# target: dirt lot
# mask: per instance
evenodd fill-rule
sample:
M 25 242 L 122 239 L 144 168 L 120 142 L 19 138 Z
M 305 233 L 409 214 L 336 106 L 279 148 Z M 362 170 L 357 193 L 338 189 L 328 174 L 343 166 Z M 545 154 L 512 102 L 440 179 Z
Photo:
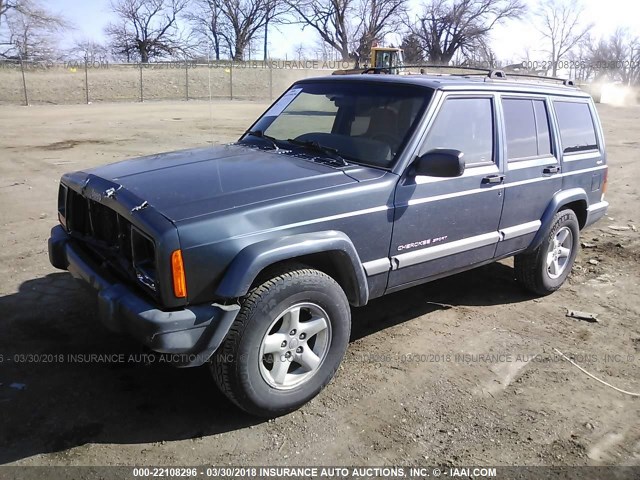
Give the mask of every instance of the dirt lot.
M 640 392 L 640 268 L 640 209 L 638 146 L 640 109 L 599 106 L 606 134 L 611 168 L 608 197 L 612 204 L 608 218 L 582 234 L 583 248 L 570 281 L 556 294 L 538 300 L 524 293 L 514 281 L 510 262 L 500 263 L 373 301 L 369 306 L 354 311 L 353 338 L 341 370 L 326 390 L 301 410 L 273 421 L 259 421 L 238 411 L 214 388 L 206 369 L 177 370 L 161 364 L 42 362 L 28 354 L 133 354 L 142 352 L 135 342 L 108 332 L 97 323 L 92 297 L 65 273 L 51 268 L 45 251 L 49 230 L 56 222 L 55 205 L 58 179 L 63 172 L 106 163 L 126 157 L 234 139 L 266 105 L 248 102 L 184 103 L 8 107 L 0 108 L 0 280 L 0 462 L 24 465 L 210 464 L 377 465 L 400 464 L 565 465 L 640 464 L 640 399 L 620 393 L 592 379 L 554 353 L 554 347 L 572 357 L 594 375 L 624 390 Z M 566 307 L 599 314 L 599 324 L 565 317 Z

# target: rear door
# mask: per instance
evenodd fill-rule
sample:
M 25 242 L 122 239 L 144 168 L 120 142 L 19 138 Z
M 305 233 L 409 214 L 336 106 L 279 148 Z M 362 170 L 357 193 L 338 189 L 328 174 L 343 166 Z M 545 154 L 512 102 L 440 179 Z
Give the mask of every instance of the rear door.
M 589 206 L 593 206 L 601 202 L 603 185 L 606 174 L 606 158 L 603 138 L 594 104 L 587 98 L 553 98 L 553 105 L 560 135 L 559 147 L 562 154 L 564 189 L 580 188 L 586 192 L 589 202 Z
M 554 130 L 549 99 L 545 96 L 511 95 L 503 94 L 500 99 L 503 115 L 503 153 L 506 163 L 504 189 L 504 206 L 499 228 L 502 238 L 496 249 L 496 257 L 504 256 L 528 247 L 541 225 L 541 219 L 554 194 L 562 188 L 561 166 L 558 153 L 560 149 L 551 132 Z
M 389 290 L 447 273 L 451 273 L 493 258 L 499 237 L 498 228 L 503 201 L 502 190 L 502 178 L 498 145 L 498 126 L 494 94 L 461 95 L 449 94 L 444 96 L 417 154 L 421 155 L 435 148 L 448 148 L 463 151 L 467 170 L 460 178 L 441 178 L 412 175 L 410 166 L 396 187 L 394 226 L 390 254 L 393 269 L 389 276 Z

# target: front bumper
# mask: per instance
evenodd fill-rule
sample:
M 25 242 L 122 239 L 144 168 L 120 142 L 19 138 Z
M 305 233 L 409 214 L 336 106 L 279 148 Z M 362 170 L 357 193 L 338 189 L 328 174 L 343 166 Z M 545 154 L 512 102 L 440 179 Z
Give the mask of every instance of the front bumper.
M 203 365 L 221 344 L 239 311 L 239 305 L 208 304 L 192 306 L 170 311 L 163 311 L 130 288 L 102 270 L 74 241 L 60 225 L 52 229 L 48 244 L 50 262 L 54 267 L 69 271 L 74 277 L 87 283 L 98 292 L 98 311 L 101 321 L 112 331 L 127 332 L 153 351 L 170 354 L 169 360 L 177 366 L 186 367 Z

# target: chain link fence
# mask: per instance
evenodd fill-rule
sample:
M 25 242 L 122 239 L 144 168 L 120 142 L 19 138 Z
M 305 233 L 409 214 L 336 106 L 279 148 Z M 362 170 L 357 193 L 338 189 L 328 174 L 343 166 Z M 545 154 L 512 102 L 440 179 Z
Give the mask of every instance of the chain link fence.
M 280 60 L 239 62 L 221 61 L 202 63 L 188 61 L 156 62 L 145 64 L 117 64 L 101 61 L 36 62 L 15 60 L 0 62 L 0 104 L 25 105 L 48 104 L 75 104 L 101 102 L 139 102 L 157 100 L 191 100 L 210 99 L 273 100 L 295 81 L 309 77 L 329 75 L 335 70 L 353 67 L 350 62 L 302 60 L 298 61 L 284 61 Z
M 334 60 L 277 60 L 240 62 L 224 61 L 204 62 L 182 61 L 118 64 L 103 61 L 87 62 L 83 60 L 62 62 L 6 60 L 0 61 L 0 105 L 75 104 L 102 102 L 140 102 L 158 100 L 186 100 L 231 99 L 272 101 L 294 82 L 300 79 L 317 76 L 330 75 L 333 71 L 354 68 L 353 63 Z M 581 83 L 579 87 L 591 93 L 596 101 L 600 101 L 602 83 Z M 434 73 L 461 73 L 456 67 L 436 69 Z M 420 68 L 411 68 L 411 73 L 419 73 Z M 638 94 L 634 89 L 627 97 Z

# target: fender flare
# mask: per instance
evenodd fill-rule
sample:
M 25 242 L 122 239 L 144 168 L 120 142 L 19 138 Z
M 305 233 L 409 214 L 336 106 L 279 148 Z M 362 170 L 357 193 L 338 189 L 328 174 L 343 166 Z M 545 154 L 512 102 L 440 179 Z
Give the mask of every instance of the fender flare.
M 558 193 L 553 197 L 542 216 L 541 221 L 541 225 L 528 250 L 531 251 L 536 249 L 542 243 L 550 228 L 555 215 L 563 206 L 577 201 L 584 202 L 585 210 L 588 208 L 588 198 L 585 190 L 578 188 L 572 188 Z
M 357 306 L 365 305 L 368 301 L 369 294 L 367 280 L 365 272 L 354 245 L 345 233 L 337 231 L 321 231 L 288 236 L 262 241 L 248 246 L 241 250 L 231 262 L 216 290 L 216 295 L 225 298 L 237 298 L 246 295 L 255 279 L 261 271 L 273 264 L 305 255 L 327 252 L 333 252 L 340 256 L 340 268 L 345 269 L 356 290 L 355 295 L 351 296 L 346 292 L 352 303 Z

